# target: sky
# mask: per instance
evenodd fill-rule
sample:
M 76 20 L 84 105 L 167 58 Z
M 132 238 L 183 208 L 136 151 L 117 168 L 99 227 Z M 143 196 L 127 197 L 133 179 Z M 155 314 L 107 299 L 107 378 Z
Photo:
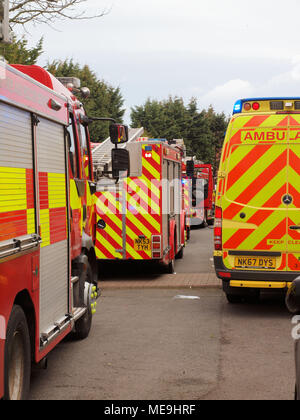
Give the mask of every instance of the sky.
M 300 96 L 300 39 L 299 24 L 300 0 L 250 0 L 86 0 L 85 7 L 88 14 L 109 10 L 108 14 L 100 18 L 84 21 L 57 21 L 54 29 L 46 25 L 28 26 L 26 36 L 32 46 L 43 36 L 44 40 L 44 53 L 39 62 L 41 66 L 55 59 L 71 59 L 82 64 L 88 64 L 98 77 L 120 89 L 125 100 L 126 122 L 130 123 L 130 108 L 144 103 L 148 98 L 162 100 L 170 95 L 183 97 L 186 103 L 193 97 L 197 98 L 199 110 L 212 105 L 217 112 L 224 112 L 228 116 L 232 111 L 234 102 L 239 98 L 269 96 Z M 22 34 L 22 30 L 18 28 L 17 33 Z

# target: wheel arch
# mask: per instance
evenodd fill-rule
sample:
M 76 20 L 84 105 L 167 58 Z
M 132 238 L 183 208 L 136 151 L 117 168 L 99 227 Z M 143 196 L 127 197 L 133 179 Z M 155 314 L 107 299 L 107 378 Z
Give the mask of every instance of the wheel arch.
M 15 298 L 14 305 L 20 306 L 24 312 L 27 322 L 30 337 L 31 351 L 31 355 L 33 362 L 35 359 L 35 348 L 36 326 L 36 313 L 35 309 L 34 304 L 28 291 L 29 290 L 24 290 L 19 292 Z

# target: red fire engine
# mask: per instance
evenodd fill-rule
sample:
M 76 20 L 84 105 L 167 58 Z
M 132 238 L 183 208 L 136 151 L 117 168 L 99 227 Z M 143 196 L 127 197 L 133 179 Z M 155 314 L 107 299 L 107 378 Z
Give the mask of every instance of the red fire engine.
M 71 331 L 80 339 L 87 337 L 91 328 L 92 316 L 96 309 L 97 287 L 96 259 L 94 246 L 95 236 L 95 217 L 93 195 L 95 191 L 88 128 L 80 122 L 85 118 L 83 106 L 73 93 L 75 88 L 68 79 L 68 88 L 43 69 L 36 66 L 9 66 L 0 61 L 0 125 L 1 129 L 0 150 L 0 398 L 11 399 L 23 399 L 28 395 L 31 363 L 42 363 L 49 352 Z M 88 89 L 81 89 L 82 94 L 87 95 Z
M 184 197 L 184 204 L 187 215 L 188 237 L 189 235 L 190 226 L 198 226 L 205 227 L 207 224 L 211 226 L 214 222 L 214 185 L 212 165 L 192 160 L 187 160 L 183 167 Z
M 174 272 L 175 257 L 182 258 L 185 241 L 185 215 L 182 205 L 181 171 L 182 159 L 182 152 L 180 145 L 170 144 L 165 140 L 141 138 L 126 145 L 130 153 L 130 177 L 117 184 L 102 179 L 97 185 L 96 202 L 97 223 L 96 246 L 96 255 L 99 260 L 155 260 L 164 264 L 170 273 Z M 95 148 L 94 157 L 99 151 L 103 155 L 101 148 L 98 152 Z

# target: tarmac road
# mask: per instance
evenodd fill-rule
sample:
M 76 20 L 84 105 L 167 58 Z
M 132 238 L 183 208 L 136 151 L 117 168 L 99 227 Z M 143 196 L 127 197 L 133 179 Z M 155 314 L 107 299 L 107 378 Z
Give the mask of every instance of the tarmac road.
M 107 281 L 102 282 L 103 294 L 98 303 L 98 309 L 90 336 L 87 340 L 80 342 L 65 340 L 49 356 L 48 371 L 34 371 L 32 376 L 31 399 L 56 400 L 60 399 L 125 400 L 157 400 L 272 399 L 292 399 L 294 386 L 293 343 L 291 337 L 291 316 L 287 311 L 282 297 L 265 295 L 259 304 L 229 305 L 219 287 L 209 288 L 173 288 L 169 281 L 165 288 L 143 288 L 145 277 L 160 280 L 156 266 L 146 270 L 122 267 L 122 275 L 109 267 L 105 275 Z M 191 242 L 186 249 L 184 260 L 176 262 L 176 270 L 179 275 L 193 275 L 198 272 L 212 273 L 212 229 L 193 230 Z M 140 282 L 140 287 L 129 288 L 121 282 L 117 288 L 108 287 L 116 279 L 133 277 L 136 282 Z

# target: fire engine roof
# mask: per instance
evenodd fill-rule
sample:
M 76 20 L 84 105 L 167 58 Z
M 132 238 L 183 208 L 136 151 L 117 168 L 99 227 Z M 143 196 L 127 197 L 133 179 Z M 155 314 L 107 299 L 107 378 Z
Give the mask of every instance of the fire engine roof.
M 42 84 L 49 88 L 58 94 L 67 97 L 67 99 L 72 100 L 72 93 L 59 81 L 51 74 L 47 71 L 41 67 L 34 65 L 10 65 L 13 67 L 32 78 Z

